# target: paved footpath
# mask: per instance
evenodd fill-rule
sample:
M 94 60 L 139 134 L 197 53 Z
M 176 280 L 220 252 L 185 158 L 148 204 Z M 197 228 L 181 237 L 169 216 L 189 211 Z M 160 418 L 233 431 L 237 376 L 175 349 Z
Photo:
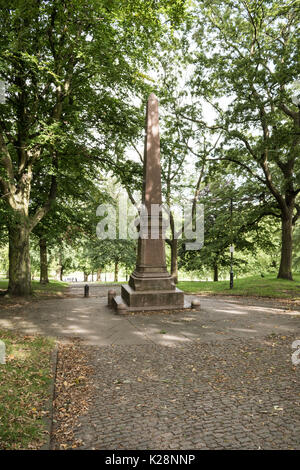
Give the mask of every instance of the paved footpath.
M 71 298 L 46 300 L 0 311 L 0 327 L 14 328 L 27 333 L 40 333 L 66 338 L 75 336 L 82 338 L 86 348 L 91 350 L 93 359 L 95 392 L 89 412 L 81 418 L 74 435 L 83 442 L 82 448 L 95 449 L 300 449 L 300 365 L 293 365 L 291 361 L 293 340 L 300 339 L 300 311 L 275 302 L 233 297 L 200 297 L 202 310 L 163 314 L 159 313 L 121 316 L 114 315 L 106 306 L 107 287 L 90 287 L 91 298 L 82 299 L 83 286 L 71 288 Z

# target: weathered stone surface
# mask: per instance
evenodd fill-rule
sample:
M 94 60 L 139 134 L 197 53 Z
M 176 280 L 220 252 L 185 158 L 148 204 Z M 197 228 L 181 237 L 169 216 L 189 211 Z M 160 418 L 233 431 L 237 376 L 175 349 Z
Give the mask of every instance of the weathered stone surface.
M 158 290 L 165 290 L 174 291 L 176 288 L 174 281 L 172 277 L 168 272 L 164 274 L 160 272 L 157 273 L 153 272 L 148 273 L 144 271 L 145 272 L 138 272 L 137 269 L 131 274 L 129 281 L 129 285 L 136 291 L 144 291 L 151 290 L 149 291 Z
M 167 271 L 165 253 L 165 243 L 162 234 L 162 215 L 160 211 L 158 218 L 154 216 L 153 209 L 154 204 L 162 205 L 161 182 L 160 145 L 158 107 L 158 101 L 153 92 L 149 97 L 147 104 L 146 119 L 146 132 L 144 156 L 144 175 L 142 201 L 146 208 L 148 213 L 148 229 L 147 234 L 148 238 L 139 238 L 138 243 L 138 251 L 136 268 L 130 278 L 129 284 L 135 290 L 142 290 L 163 289 L 175 290 L 173 279 Z M 155 221 L 158 238 L 154 239 L 151 230 L 151 225 Z
M 125 314 L 127 312 L 127 308 L 126 304 L 122 303 L 124 302 L 119 302 L 116 307 L 117 307 L 117 312 L 120 314 Z
M 137 307 L 141 306 L 148 307 L 160 305 L 162 308 L 172 304 L 172 305 L 183 306 L 184 300 L 184 296 L 183 292 L 178 289 L 174 290 L 157 290 L 134 291 L 130 286 L 126 285 L 122 285 L 121 293 L 122 297 L 126 302 L 129 307 Z
M 192 308 L 199 310 L 201 305 L 200 301 L 197 299 L 193 299 L 195 300 L 192 300 L 191 304 Z
M 111 307 L 112 307 L 112 300 L 116 295 L 116 291 L 112 289 L 111 288 L 108 292 L 108 306 Z
M 147 311 L 160 311 L 158 310 L 169 311 L 187 309 L 191 309 L 191 302 L 184 297 L 184 303 L 179 302 L 176 304 L 165 303 L 167 304 L 165 306 L 160 303 L 162 299 L 157 300 L 152 302 L 152 304 L 147 304 L 146 300 L 141 306 L 142 301 L 138 302 L 133 306 L 131 301 L 131 305 L 125 304 L 124 298 L 120 295 L 113 297 L 112 303 L 112 307 L 116 310 L 116 313 L 120 313 L 124 314 L 132 312 Z M 122 304 L 122 312 L 120 310 L 119 304 Z M 149 293 L 143 292 L 146 296 Z M 126 305 L 126 310 L 124 310 L 124 305 Z M 183 294 L 179 289 L 177 290 Z

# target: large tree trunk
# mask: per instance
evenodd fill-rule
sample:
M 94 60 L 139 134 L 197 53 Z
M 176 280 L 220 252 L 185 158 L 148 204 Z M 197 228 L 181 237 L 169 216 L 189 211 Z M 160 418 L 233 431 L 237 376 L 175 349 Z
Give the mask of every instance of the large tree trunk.
M 118 277 L 119 269 L 118 262 L 115 262 L 114 278 L 114 282 L 118 282 Z
M 171 248 L 171 275 L 173 278 L 176 285 L 178 282 L 178 240 L 176 239 L 172 239 L 171 242 L 170 246 Z
M 39 241 L 40 253 L 40 282 L 41 284 L 45 284 L 49 282 L 48 275 L 48 270 L 47 249 L 47 244 L 45 239 L 40 237 Z
M 216 263 L 213 267 L 214 271 L 214 282 L 218 282 L 218 266 Z
M 282 221 L 281 255 L 280 268 L 279 266 L 278 278 L 293 280 L 292 273 L 292 256 L 293 242 L 292 238 L 293 234 L 293 229 L 292 220 L 293 212 L 291 209 L 286 215 L 282 215 L 281 223 Z
M 27 296 L 32 293 L 31 280 L 30 265 L 29 238 L 30 232 L 27 226 L 26 220 L 20 219 L 17 223 L 13 223 L 8 227 L 9 235 L 9 277 L 8 294 L 15 296 Z
M 97 282 L 101 282 L 101 274 L 102 270 L 99 268 L 97 271 L 97 280 L 96 278 Z
M 88 274 L 86 273 L 84 273 L 84 282 L 88 282 Z

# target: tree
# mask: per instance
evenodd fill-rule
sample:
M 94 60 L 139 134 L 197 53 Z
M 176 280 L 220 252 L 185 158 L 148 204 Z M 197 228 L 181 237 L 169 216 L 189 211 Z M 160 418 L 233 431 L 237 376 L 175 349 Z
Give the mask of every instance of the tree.
M 259 251 L 272 251 L 276 246 L 276 242 L 273 238 L 273 233 L 277 225 L 266 219 L 267 207 L 267 202 L 260 193 L 261 188 L 257 185 L 249 184 L 237 185 L 230 176 L 225 177 L 223 171 L 220 175 L 215 174 L 212 181 L 207 184 L 199 193 L 199 201 L 204 205 L 205 224 L 204 247 L 198 251 L 184 251 L 184 244 L 180 250 L 180 259 L 179 263 L 185 270 L 203 272 L 208 269 L 213 271 L 213 281 L 219 281 L 219 271 L 229 270 L 231 262 L 229 248 L 232 244 L 238 253 L 234 261 L 234 271 L 241 270 L 243 266 L 247 269 L 248 260 Z
M 190 55 L 194 69 L 194 73 L 191 81 L 192 93 L 199 99 L 180 113 L 182 117 L 196 123 L 201 127 L 209 127 L 217 132 L 222 132 L 223 141 L 214 155 L 218 166 L 222 161 L 229 167 L 236 170 L 236 174 L 246 176 L 249 180 L 260 182 L 273 197 L 275 208 L 269 213 L 280 218 L 282 227 L 281 256 L 278 278 L 292 279 L 292 236 L 293 228 L 300 213 L 298 197 L 299 192 L 300 162 L 299 156 L 300 140 L 300 111 L 292 103 L 291 96 L 293 82 L 300 76 L 300 66 L 298 54 L 299 40 L 299 8 L 296 1 L 291 2 L 271 0 L 267 2 L 242 0 L 236 1 L 198 1 L 198 15 L 193 37 L 197 45 L 196 51 Z M 199 97 L 205 98 L 217 115 L 215 125 L 209 125 L 201 115 L 202 103 Z M 230 103 L 226 108 L 222 102 L 224 96 Z
M 64 258 L 60 253 L 63 248 L 63 241 L 75 247 L 80 243 L 81 238 L 91 237 L 95 236 L 97 223 L 96 214 L 97 205 L 106 201 L 109 197 L 106 192 L 106 189 L 102 182 L 103 175 L 99 172 L 93 172 L 81 173 L 80 178 L 78 174 L 60 172 L 57 176 L 58 186 L 60 190 L 53 205 L 50 210 L 36 227 L 34 228 L 33 233 L 37 238 L 40 251 L 40 283 L 46 283 L 48 278 L 47 259 L 47 254 L 48 248 L 52 248 L 56 245 L 60 246 L 59 257 Z M 43 196 L 42 190 L 36 185 L 33 195 L 32 205 L 39 205 Z
M 161 138 L 161 160 L 162 182 L 162 192 L 166 204 L 169 209 L 170 225 L 170 237 L 165 239 L 166 243 L 170 246 L 171 254 L 171 274 L 176 284 L 178 281 L 178 236 L 176 229 L 175 215 L 172 209 L 172 205 L 183 201 L 182 192 L 186 183 L 184 177 L 185 167 L 184 163 L 189 151 L 182 141 L 179 133 L 174 124 L 172 115 L 165 115 L 161 120 L 161 126 L 163 130 Z M 162 105 L 165 103 L 162 100 Z
M 132 96 L 143 88 L 144 75 L 139 70 L 146 67 L 150 53 L 162 30 L 173 26 L 180 18 L 184 10 L 184 2 L 163 0 L 159 5 L 148 1 L 147 8 L 142 0 L 124 0 L 120 1 L 92 0 L 49 1 L 23 0 L 8 3 L 1 0 L 0 20 L 1 24 L 0 37 L 1 58 L 0 65 L 0 78 L 6 82 L 7 92 L 6 103 L 0 105 L 0 180 L 1 196 L 6 203 L 6 223 L 9 234 L 9 285 L 8 290 L 11 295 L 27 295 L 31 293 L 29 238 L 32 231 L 50 209 L 57 194 L 57 176 L 60 171 L 82 173 L 107 160 L 107 149 L 112 148 L 111 141 L 120 139 L 121 131 L 126 134 L 129 112 L 133 107 Z M 37 179 L 46 197 L 42 205 L 32 207 L 32 192 Z M 78 167 L 74 169 L 73 155 L 82 158 L 77 158 Z
M 89 272 L 96 271 L 98 268 L 102 269 L 106 267 L 113 267 L 114 271 L 114 281 L 118 283 L 119 268 L 121 266 L 125 267 L 126 271 L 133 270 L 136 260 L 136 240 L 119 240 L 121 239 L 111 240 L 89 240 L 83 245 L 84 261 L 84 265 L 89 267 Z M 83 266 L 81 263 L 79 267 Z

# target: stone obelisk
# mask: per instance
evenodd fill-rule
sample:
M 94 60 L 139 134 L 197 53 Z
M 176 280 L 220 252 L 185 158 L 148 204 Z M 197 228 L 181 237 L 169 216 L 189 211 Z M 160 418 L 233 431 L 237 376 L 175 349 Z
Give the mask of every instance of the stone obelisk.
M 165 242 L 163 237 L 162 214 L 158 209 L 158 205 L 162 205 L 161 182 L 160 148 L 158 108 L 158 101 L 153 92 L 149 97 L 147 104 L 146 119 L 146 132 L 144 156 L 144 176 L 142 201 L 147 213 L 140 213 L 141 227 L 146 227 L 146 231 L 141 231 L 138 241 L 138 251 L 136 268 L 130 277 L 128 285 L 121 285 L 121 296 L 113 297 L 112 304 L 121 314 L 126 311 L 170 309 L 184 308 L 184 293 L 176 288 L 173 279 L 167 271 L 165 252 Z

